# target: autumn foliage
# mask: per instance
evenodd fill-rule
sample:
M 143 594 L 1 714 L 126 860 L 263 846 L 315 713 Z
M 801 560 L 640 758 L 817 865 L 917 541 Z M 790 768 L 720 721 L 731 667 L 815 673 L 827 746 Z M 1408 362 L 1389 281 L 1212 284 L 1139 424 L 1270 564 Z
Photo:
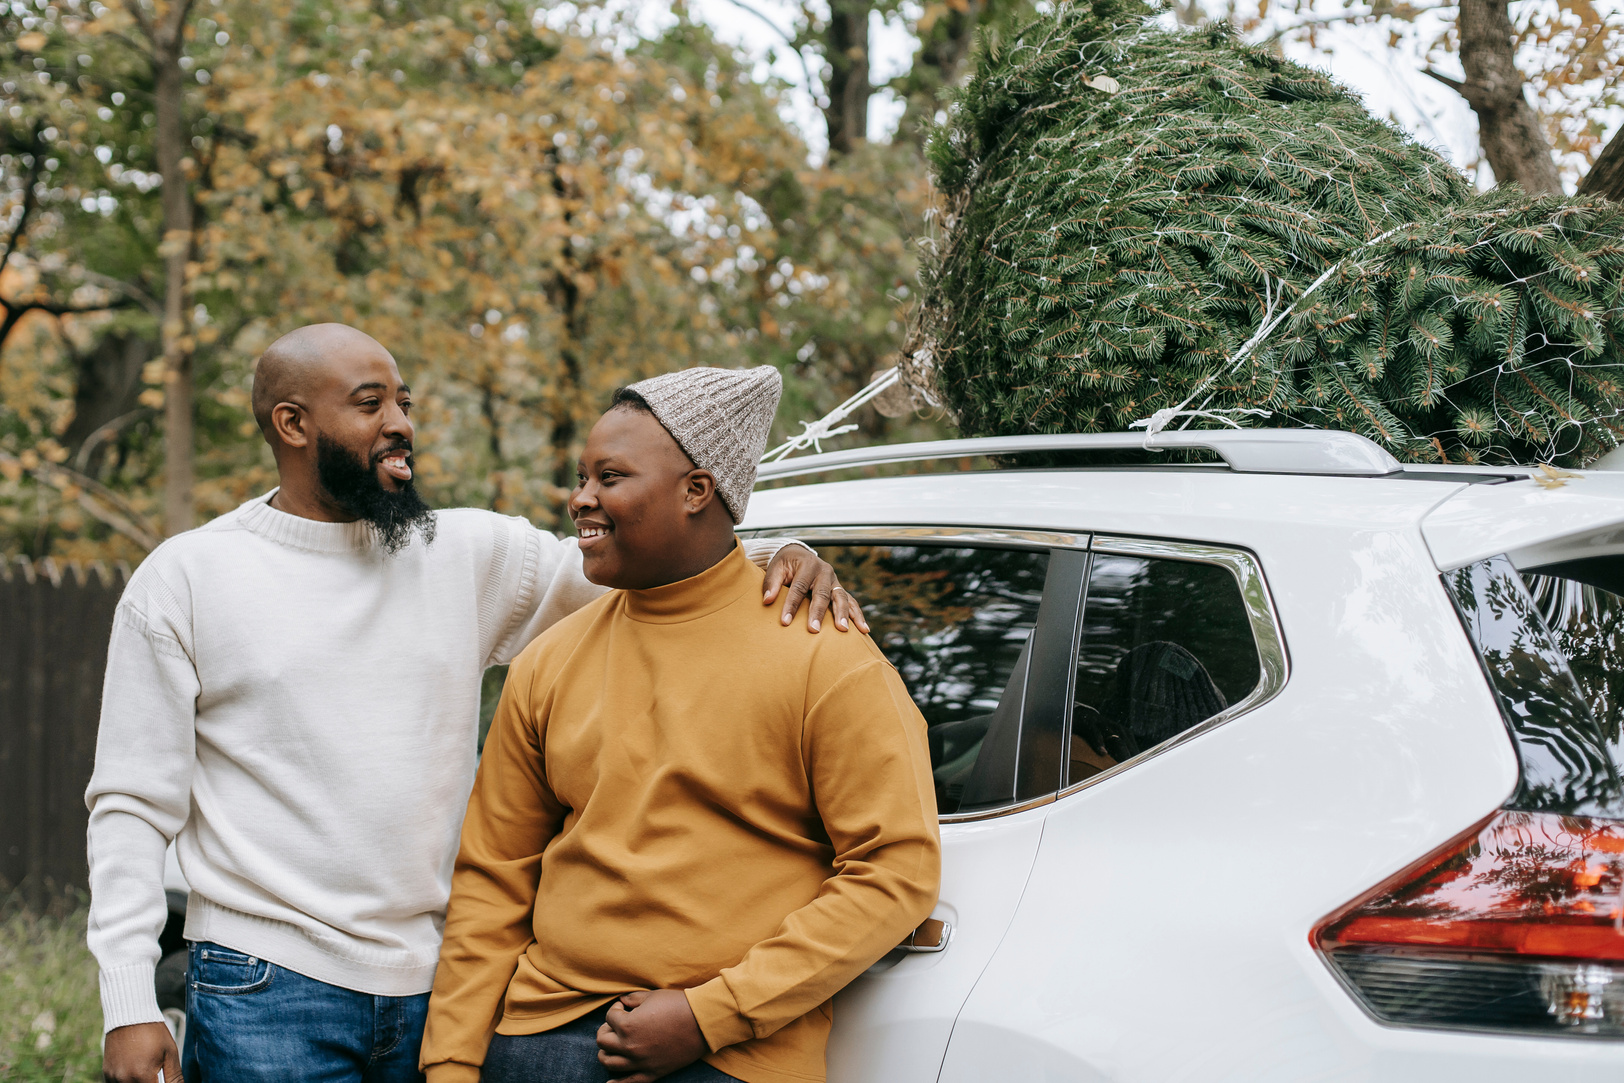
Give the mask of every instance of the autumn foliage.
M 653 40 L 604 15 L 561 15 L 518 3 L 222 2 L 198 6 L 188 25 L 190 157 L 184 164 L 196 203 L 194 234 L 166 242 L 189 246 L 187 337 L 197 382 L 197 505 L 206 518 L 274 485 L 274 471 L 246 410 L 251 362 L 274 337 L 302 323 L 336 319 L 366 329 L 394 352 L 419 404 L 419 479 L 438 504 L 478 504 L 556 524 L 585 431 L 617 384 L 689 364 L 779 364 L 790 380 L 783 418 L 815 416 L 863 383 L 897 346 L 914 276 L 911 242 L 931 197 L 925 171 L 912 147 L 860 147 L 831 165 L 810 166 L 806 145 L 779 114 L 778 87 L 760 82 L 700 26 L 681 18 Z M 81 301 L 94 315 L 30 314 L 0 346 L 0 526 L 9 552 L 139 556 L 142 547 L 77 480 L 101 483 L 151 535 L 156 532 L 162 366 L 154 363 L 161 251 L 141 41 L 125 8 L 65 2 L 28 28 L 0 46 L 1 175 L 15 214 L 32 161 L 50 161 L 33 180 L 37 204 L 0 297 Z M 85 453 L 89 418 L 115 426 Z M 101 400 L 84 392 L 101 365 L 108 379 Z

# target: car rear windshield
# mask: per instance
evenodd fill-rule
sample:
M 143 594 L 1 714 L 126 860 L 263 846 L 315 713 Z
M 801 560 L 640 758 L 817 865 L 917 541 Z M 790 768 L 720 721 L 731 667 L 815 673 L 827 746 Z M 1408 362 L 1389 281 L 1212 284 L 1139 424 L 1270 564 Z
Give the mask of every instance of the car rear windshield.
M 1624 743 L 1621 739 L 1621 696 L 1624 692 L 1624 599 L 1618 592 L 1621 557 L 1541 567 L 1519 573 L 1506 557 L 1497 557 L 1445 574 L 1445 581 L 1482 662 L 1516 746 L 1521 767 L 1520 784 L 1506 808 L 1624 818 Z

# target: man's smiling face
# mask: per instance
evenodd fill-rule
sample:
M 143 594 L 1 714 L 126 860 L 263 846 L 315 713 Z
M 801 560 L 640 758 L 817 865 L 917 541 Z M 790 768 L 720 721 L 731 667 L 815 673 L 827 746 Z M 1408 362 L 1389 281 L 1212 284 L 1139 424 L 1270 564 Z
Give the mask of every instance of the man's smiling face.
M 700 472 L 650 412 L 623 404 L 607 411 L 592 429 L 579 464 L 577 485 L 568 507 L 577 529 L 585 576 L 594 583 L 618 589 L 636 589 L 662 585 L 683 577 L 673 572 L 692 561 L 683 544 L 693 515 L 689 476 Z M 709 502 L 716 502 L 713 489 Z
M 413 427 L 409 417 L 412 399 L 393 358 L 379 344 L 361 335 L 345 336 L 322 362 L 306 396 L 305 408 L 315 440 L 317 479 L 326 499 L 350 515 L 372 523 L 384 548 L 393 553 L 405 546 L 415 530 L 429 543 L 435 534 L 432 513 L 413 486 Z
M 353 342 L 330 357 L 317 378 L 307 408 L 315 430 L 326 442 L 335 445 L 374 473 L 379 487 L 391 494 L 409 486 L 413 476 L 412 461 L 414 429 L 409 417 L 411 405 L 410 388 L 404 383 L 392 356 L 377 343 Z

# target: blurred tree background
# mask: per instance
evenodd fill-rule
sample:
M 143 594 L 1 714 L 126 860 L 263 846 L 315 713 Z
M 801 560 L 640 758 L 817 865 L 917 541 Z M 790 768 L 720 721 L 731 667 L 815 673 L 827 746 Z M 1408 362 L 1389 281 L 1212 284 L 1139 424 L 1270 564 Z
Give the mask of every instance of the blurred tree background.
M 574 454 L 609 388 L 654 372 L 694 364 L 776 364 L 787 377 L 777 439 L 833 406 L 891 364 L 904 337 L 936 208 L 922 149 L 953 87 L 964 82 L 978 35 L 994 37 L 1048 7 L 1046 0 L 710 0 L 709 7 L 770 30 L 800 72 L 793 87 L 675 0 L 478 0 L 0 0 L 0 555 L 137 560 L 163 536 L 216 515 L 275 483 L 271 460 L 247 412 L 250 365 L 265 344 L 297 324 L 332 319 L 357 324 L 392 348 L 420 397 L 420 483 L 437 505 L 483 505 L 558 527 Z M 1230 21 L 1246 39 L 1342 73 L 1347 56 L 1398 69 L 1480 125 L 1477 157 L 1454 153 L 1484 187 L 1502 173 L 1530 189 L 1624 194 L 1624 142 L 1604 138 L 1616 126 L 1624 19 L 1609 0 L 1466 0 L 1466 5 L 1349 0 L 1168 0 L 1159 19 L 1168 26 Z M 905 71 L 877 74 L 868 50 L 879 25 L 901 26 L 916 45 Z M 869 440 L 941 435 L 941 420 L 913 413 L 897 420 L 864 416 Z M 893 137 L 870 143 L 874 101 L 900 112 Z M 810 92 L 818 130 L 791 124 L 786 102 Z M 1428 120 L 1391 114 L 1426 139 Z
M 248 412 L 252 361 L 275 337 L 300 324 L 333 319 L 364 328 L 394 352 L 419 401 L 419 482 L 437 506 L 476 504 L 568 529 L 562 510 L 583 436 L 614 386 L 687 364 L 778 365 L 787 377 L 779 436 L 834 406 L 887 366 L 903 338 L 933 197 L 920 149 L 943 87 L 958 79 L 978 27 L 1029 13 L 1024 4 L 958 0 L 910 9 L 921 49 L 894 89 L 907 106 L 895 140 L 870 145 L 857 123 L 872 96 L 863 29 L 880 3 L 803 12 L 792 42 L 821 91 L 829 151 L 816 161 L 780 106 L 785 89 L 677 4 L 656 34 L 626 11 L 501 0 L 16 0 L 0 6 L 0 551 L 9 556 L 137 560 L 162 537 L 221 513 L 274 484 L 274 466 Z M 887 439 L 937 433 L 940 423 L 919 415 L 876 422 Z

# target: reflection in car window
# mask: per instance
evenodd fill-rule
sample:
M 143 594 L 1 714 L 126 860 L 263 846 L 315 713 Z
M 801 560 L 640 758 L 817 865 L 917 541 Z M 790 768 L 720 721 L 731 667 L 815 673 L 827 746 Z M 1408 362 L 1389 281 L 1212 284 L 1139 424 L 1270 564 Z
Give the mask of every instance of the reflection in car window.
M 834 566 L 843 584 L 861 601 L 875 641 L 897 669 L 927 722 L 939 812 L 948 813 L 1007 800 L 1017 741 L 1027 645 L 1037 619 L 1049 559 L 1047 553 L 1010 549 L 883 545 L 821 545 L 820 554 Z
M 1084 610 L 1068 767 L 1068 785 L 1079 782 L 1164 742 L 1245 698 L 1260 683 L 1262 668 L 1239 584 L 1229 569 L 1213 564 L 1099 553 L 1093 558 Z
M 1624 801 L 1618 768 L 1621 750 L 1618 732 L 1605 733 L 1530 593 L 1510 561 L 1502 555 L 1444 575 L 1466 629 L 1481 658 L 1505 720 L 1514 738 L 1521 768 L 1519 786 L 1506 808 L 1573 815 L 1624 816 Z
M 1624 596 L 1601 584 L 1617 585 L 1624 556 L 1582 562 L 1591 566 L 1552 567 L 1572 574 L 1522 574 L 1526 584 L 1579 685 L 1606 740 L 1619 743 L 1624 717 Z

